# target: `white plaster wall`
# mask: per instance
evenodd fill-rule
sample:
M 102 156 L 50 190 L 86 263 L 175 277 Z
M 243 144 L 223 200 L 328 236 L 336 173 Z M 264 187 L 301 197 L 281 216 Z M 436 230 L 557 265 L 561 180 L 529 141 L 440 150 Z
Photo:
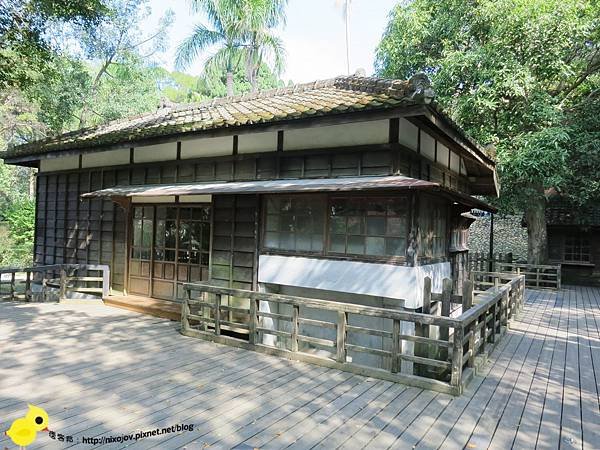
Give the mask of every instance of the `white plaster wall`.
M 139 147 L 134 148 L 134 163 L 150 162 L 174 160 L 176 159 L 177 151 L 177 142 L 173 142 Z
M 229 155 L 233 155 L 233 136 L 223 136 L 225 137 L 204 138 L 185 140 L 181 141 L 181 159 L 185 159 L 205 157 Z
M 77 169 L 79 166 L 79 156 L 69 156 L 65 157 L 44 159 L 40 160 L 40 172 L 49 172 L 63 170 Z
M 404 307 L 412 309 L 416 309 L 422 306 L 422 296 L 423 280 L 425 276 L 432 276 L 432 292 L 441 292 L 442 280 L 445 277 L 451 278 L 451 270 L 450 263 L 440 263 L 424 266 L 411 267 L 383 264 L 349 261 L 332 260 L 290 256 L 270 255 L 259 255 L 258 282 L 282 285 L 351 293 L 405 300 Z
M 175 203 L 175 196 L 132 196 L 132 203 Z
M 242 154 L 245 153 L 254 153 L 276 151 L 277 149 L 277 132 L 264 132 L 262 133 L 255 133 L 243 134 L 238 136 L 238 153 Z
M 190 195 L 180 196 L 179 198 L 179 202 L 182 203 L 211 203 L 212 201 L 212 195 L 210 194 L 207 194 L 203 195 Z
M 377 120 L 371 121 L 319 127 L 288 130 L 284 131 L 284 139 L 283 150 L 296 150 L 314 148 L 325 148 L 329 147 L 387 143 L 389 140 L 389 120 Z
M 420 148 L 421 154 L 432 161 L 435 161 L 435 139 L 423 131 L 421 131 L 421 144 Z
M 400 118 L 399 123 L 399 143 L 411 149 L 416 151 L 418 147 L 418 135 L 419 131 L 418 127 L 411 123 L 407 120 L 403 118 Z
M 438 141 L 437 148 L 437 162 L 438 162 L 443 165 L 443 166 L 448 167 L 448 159 L 449 151 L 448 147 L 447 147 L 439 142 Z
M 119 165 L 129 164 L 130 160 L 130 149 L 120 149 L 108 151 L 82 154 L 82 168 L 99 167 L 103 167 Z

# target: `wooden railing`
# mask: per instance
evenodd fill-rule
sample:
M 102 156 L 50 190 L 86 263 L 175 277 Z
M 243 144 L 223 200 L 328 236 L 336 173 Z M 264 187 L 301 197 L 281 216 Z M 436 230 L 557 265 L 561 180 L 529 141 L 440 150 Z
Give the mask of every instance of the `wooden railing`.
M 189 295 L 182 305 L 182 333 L 190 336 L 343 370 L 350 372 L 458 395 L 472 376 L 476 356 L 487 353 L 495 345 L 506 328 L 507 322 L 521 306 L 523 301 L 524 277 L 509 274 L 504 277 L 507 282 L 474 297 L 472 280 L 464 281 L 464 296 L 451 295 L 451 280 L 444 280 L 443 294 L 431 294 L 431 280 L 426 277 L 424 289 L 424 312 L 415 312 L 292 296 L 220 287 L 199 283 L 186 283 L 184 287 Z M 460 302 L 463 312 L 457 317 L 450 317 L 452 303 Z M 435 309 L 443 315 L 431 313 Z
M 526 284 L 527 287 L 538 288 L 561 289 L 561 265 L 541 265 L 529 264 L 522 262 L 513 262 L 511 254 L 504 255 L 500 254 L 491 258 L 487 255 L 480 253 L 474 253 L 469 255 L 469 267 L 470 271 L 481 272 L 507 272 L 520 274 L 525 276 Z
M 0 300 L 48 301 L 65 299 L 72 293 L 88 294 L 105 297 L 109 296 L 110 282 L 110 270 L 108 265 L 60 264 L 56 265 L 47 265 L 24 268 L 0 268 Z

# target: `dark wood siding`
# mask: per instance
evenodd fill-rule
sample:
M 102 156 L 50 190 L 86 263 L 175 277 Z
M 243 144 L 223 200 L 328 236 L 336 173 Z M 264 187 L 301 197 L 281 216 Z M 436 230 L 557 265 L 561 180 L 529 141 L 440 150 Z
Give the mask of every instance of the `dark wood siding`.
M 213 198 L 212 256 L 210 272 L 210 277 L 215 285 L 244 289 L 254 289 L 256 285 L 255 272 L 257 253 L 257 238 L 258 234 L 256 223 L 259 211 L 259 195 L 220 195 Z

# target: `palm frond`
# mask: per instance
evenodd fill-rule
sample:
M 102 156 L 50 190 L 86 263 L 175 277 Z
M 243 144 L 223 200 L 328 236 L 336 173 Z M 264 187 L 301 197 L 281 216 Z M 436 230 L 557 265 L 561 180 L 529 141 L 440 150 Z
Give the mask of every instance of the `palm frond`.
M 208 29 L 203 24 L 199 24 L 194 27 L 193 33 L 182 41 L 177 48 L 175 64 L 178 69 L 182 70 L 186 68 L 198 57 L 199 53 L 212 46 L 227 41 L 224 35 L 216 31 Z

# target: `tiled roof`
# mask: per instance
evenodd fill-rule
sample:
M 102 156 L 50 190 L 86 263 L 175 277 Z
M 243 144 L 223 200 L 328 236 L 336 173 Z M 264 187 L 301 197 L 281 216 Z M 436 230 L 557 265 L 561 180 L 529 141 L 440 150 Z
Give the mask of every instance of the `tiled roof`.
M 364 110 L 373 110 L 391 108 L 400 105 L 429 104 L 434 96 L 429 79 L 424 74 L 418 74 L 407 80 L 392 80 L 357 76 L 343 77 L 237 96 L 214 99 L 200 103 L 159 108 L 154 112 L 115 121 L 92 128 L 86 128 L 42 140 L 16 146 L 7 150 L 3 158 L 32 155 L 60 150 L 89 148 L 137 141 L 155 137 L 220 128 L 272 122 Z

